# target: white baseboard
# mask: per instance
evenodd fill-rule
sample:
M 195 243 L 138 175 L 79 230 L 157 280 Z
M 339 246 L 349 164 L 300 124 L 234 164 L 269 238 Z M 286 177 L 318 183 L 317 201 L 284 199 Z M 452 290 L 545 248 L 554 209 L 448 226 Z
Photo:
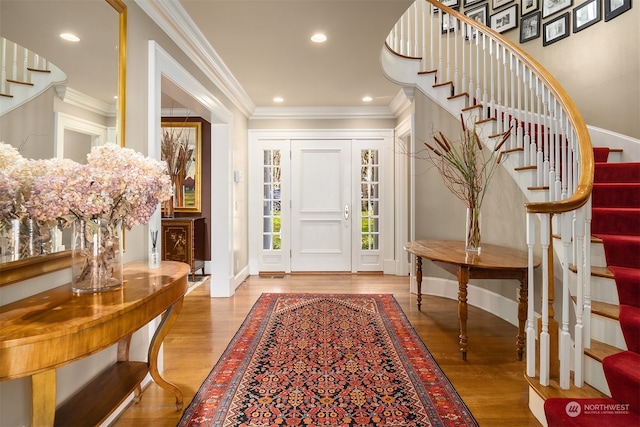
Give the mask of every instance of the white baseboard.
M 518 306 L 517 302 L 495 293 L 472 284 L 468 284 L 468 290 L 467 303 L 472 306 L 476 307 L 495 315 L 515 326 L 518 326 Z M 422 284 L 422 294 L 442 297 L 450 299 L 457 300 L 458 296 L 458 285 L 457 281 L 447 279 L 432 277 L 423 277 Z M 417 285 L 415 280 L 415 276 L 411 276 L 411 293 L 417 293 Z

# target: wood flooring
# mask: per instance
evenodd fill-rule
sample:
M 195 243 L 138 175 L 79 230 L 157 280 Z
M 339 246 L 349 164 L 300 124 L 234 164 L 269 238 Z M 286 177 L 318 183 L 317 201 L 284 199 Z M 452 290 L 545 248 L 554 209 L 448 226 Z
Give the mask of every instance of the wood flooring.
M 465 402 L 480 425 L 489 427 L 500 426 L 526 427 L 541 425 L 528 410 L 528 387 L 524 376 L 525 362 L 517 360 L 515 349 L 516 327 L 482 310 L 469 306 L 468 331 L 469 340 L 467 361 L 462 361 L 458 349 L 457 301 L 429 296 L 423 298 L 421 311 L 417 310 L 415 295 L 409 292 L 409 278 L 376 274 L 295 274 L 273 277 L 250 276 L 230 298 L 209 298 L 209 280 L 186 296 L 181 314 L 164 341 L 164 378 L 178 386 L 184 394 L 185 409 L 242 323 L 252 306 L 262 293 L 314 292 L 325 293 L 392 293 L 433 356 Z M 144 391 L 140 402 L 131 404 L 113 425 L 117 427 L 136 426 L 176 426 L 182 413 L 176 411 L 173 395 L 152 383 Z

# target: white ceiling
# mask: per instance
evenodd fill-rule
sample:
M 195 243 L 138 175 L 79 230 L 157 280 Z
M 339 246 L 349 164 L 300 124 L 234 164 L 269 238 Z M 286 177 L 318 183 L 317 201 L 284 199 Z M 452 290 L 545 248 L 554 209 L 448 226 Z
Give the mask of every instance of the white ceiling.
M 387 35 L 399 18 L 413 1 L 407 0 L 180 0 L 180 3 L 257 107 L 281 106 L 294 107 L 322 106 L 387 106 L 400 89 L 385 78 L 381 71 L 379 57 Z M 316 32 L 324 32 L 329 39 L 323 44 L 312 43 L 309 38 Z M 272 101 L 275 96 L 283 96 L 284 102 L 278 105 Z M 365 96 L 371 96 L 373 101 L 366 104 L 360 100 Z
M 165 0 L 143 0 L 158 7 L 167 2 L 172 8 L 181 7 L 212 47 L 256 107 L 339 107 L 388 106 L 400 88 L 388 81 L 381 72 L 379 57 L 387 35 L 397 20 L 411 4 L 412 0 Z M 70 87 L 112 103 L 112 86 L 105 84 L 116 75 L 112 67 L 103 61 L 111 55 L 91 56 L 86 52 L 93 43 L 101 40 L 103 46 L 113 46 L 115 15 L 104 11 L 105 2 L 100 0 L 0 0 L 0 34 L 46 55 L 53 51 L 51 60 L 69 73 Z M 62 47 L 57 35 L 64 30 L 75 28 L 83 40 L 79 45 Z M 309 41 L 314 32 L 324 32 L 329 39 L 322 45 Z M 363 104 L 361 100 L 364 95 L 373 97 L 373 102 Z M 272 101 L 275 96 L 283 96 L 284 102 L 278 105 Z M 94 7 L 102 7 L 99 13 Z

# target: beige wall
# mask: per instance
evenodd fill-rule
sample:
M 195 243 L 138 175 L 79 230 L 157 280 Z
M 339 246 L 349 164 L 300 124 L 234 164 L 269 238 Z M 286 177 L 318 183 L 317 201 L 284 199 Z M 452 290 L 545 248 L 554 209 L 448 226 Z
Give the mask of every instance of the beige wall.
M 424 142 L 432 143 L 432 131 L 442 131 L 450 140 L 458 140 L 461 132 L 459 121 L 437 104 L 417 91 L 415 98 L 416 132 L 415 154 L 416 158 L 415 185 L 416 239 L 432 239 L 465 240 L 465 219 L 466 205 L 452 194 L 444 185 L 440 173 L 426 160 L 421 160 L 419 152 L 424 146 Z M 482 207 L 482 243 L 501 245 L 526 251 L 525 230 L 525 197 L 509 174 L 503 167 L 499 167 L 491 182 Z M 513 281 L 484 281 L 483 287 L 511 299 L 515 299 L 515 286 Z M 426 265 L 426 276 L 454 279 L 452 276 L 430 263 Z
M 523 44 L 523 48 L 546 68 L 564 87 L 577 105 L 588 124 L 636 138 L 640 138 L 640 24 L 640 7 L 636 4 L 632 4 L 632 9 L 607 22 L 601 21 L 577 33 L 571 33 L 569 37 L 543 47 L 541 37 Z M 571 8 L 551 16 L 542 22 L 547 22 L 583 3 L 583 0 L 576 0 Z M 519 28 L 503 34 L 515 42 L 519 42 Z

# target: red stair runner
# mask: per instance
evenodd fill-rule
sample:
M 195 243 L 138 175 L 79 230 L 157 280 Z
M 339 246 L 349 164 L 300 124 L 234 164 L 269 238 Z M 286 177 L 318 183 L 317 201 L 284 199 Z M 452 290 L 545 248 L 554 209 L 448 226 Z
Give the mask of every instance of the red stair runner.
M 609 150 L 605 148 L 594 148 L 595 165 L 594 184 L 592 195 L 592 235 L 602 240 L 608 269 L 614 274 L 620 305 L 619 321 L 628 350 L 604 358 L 603 365 L 606 380 L 612 395 L 612 399 L 572 399 L 554 398 L 545 400 L 545 412 L 549 426 L 595 426 L 600 427 L 613 426 L 640 425 L 640 162 L 607 163 Z

